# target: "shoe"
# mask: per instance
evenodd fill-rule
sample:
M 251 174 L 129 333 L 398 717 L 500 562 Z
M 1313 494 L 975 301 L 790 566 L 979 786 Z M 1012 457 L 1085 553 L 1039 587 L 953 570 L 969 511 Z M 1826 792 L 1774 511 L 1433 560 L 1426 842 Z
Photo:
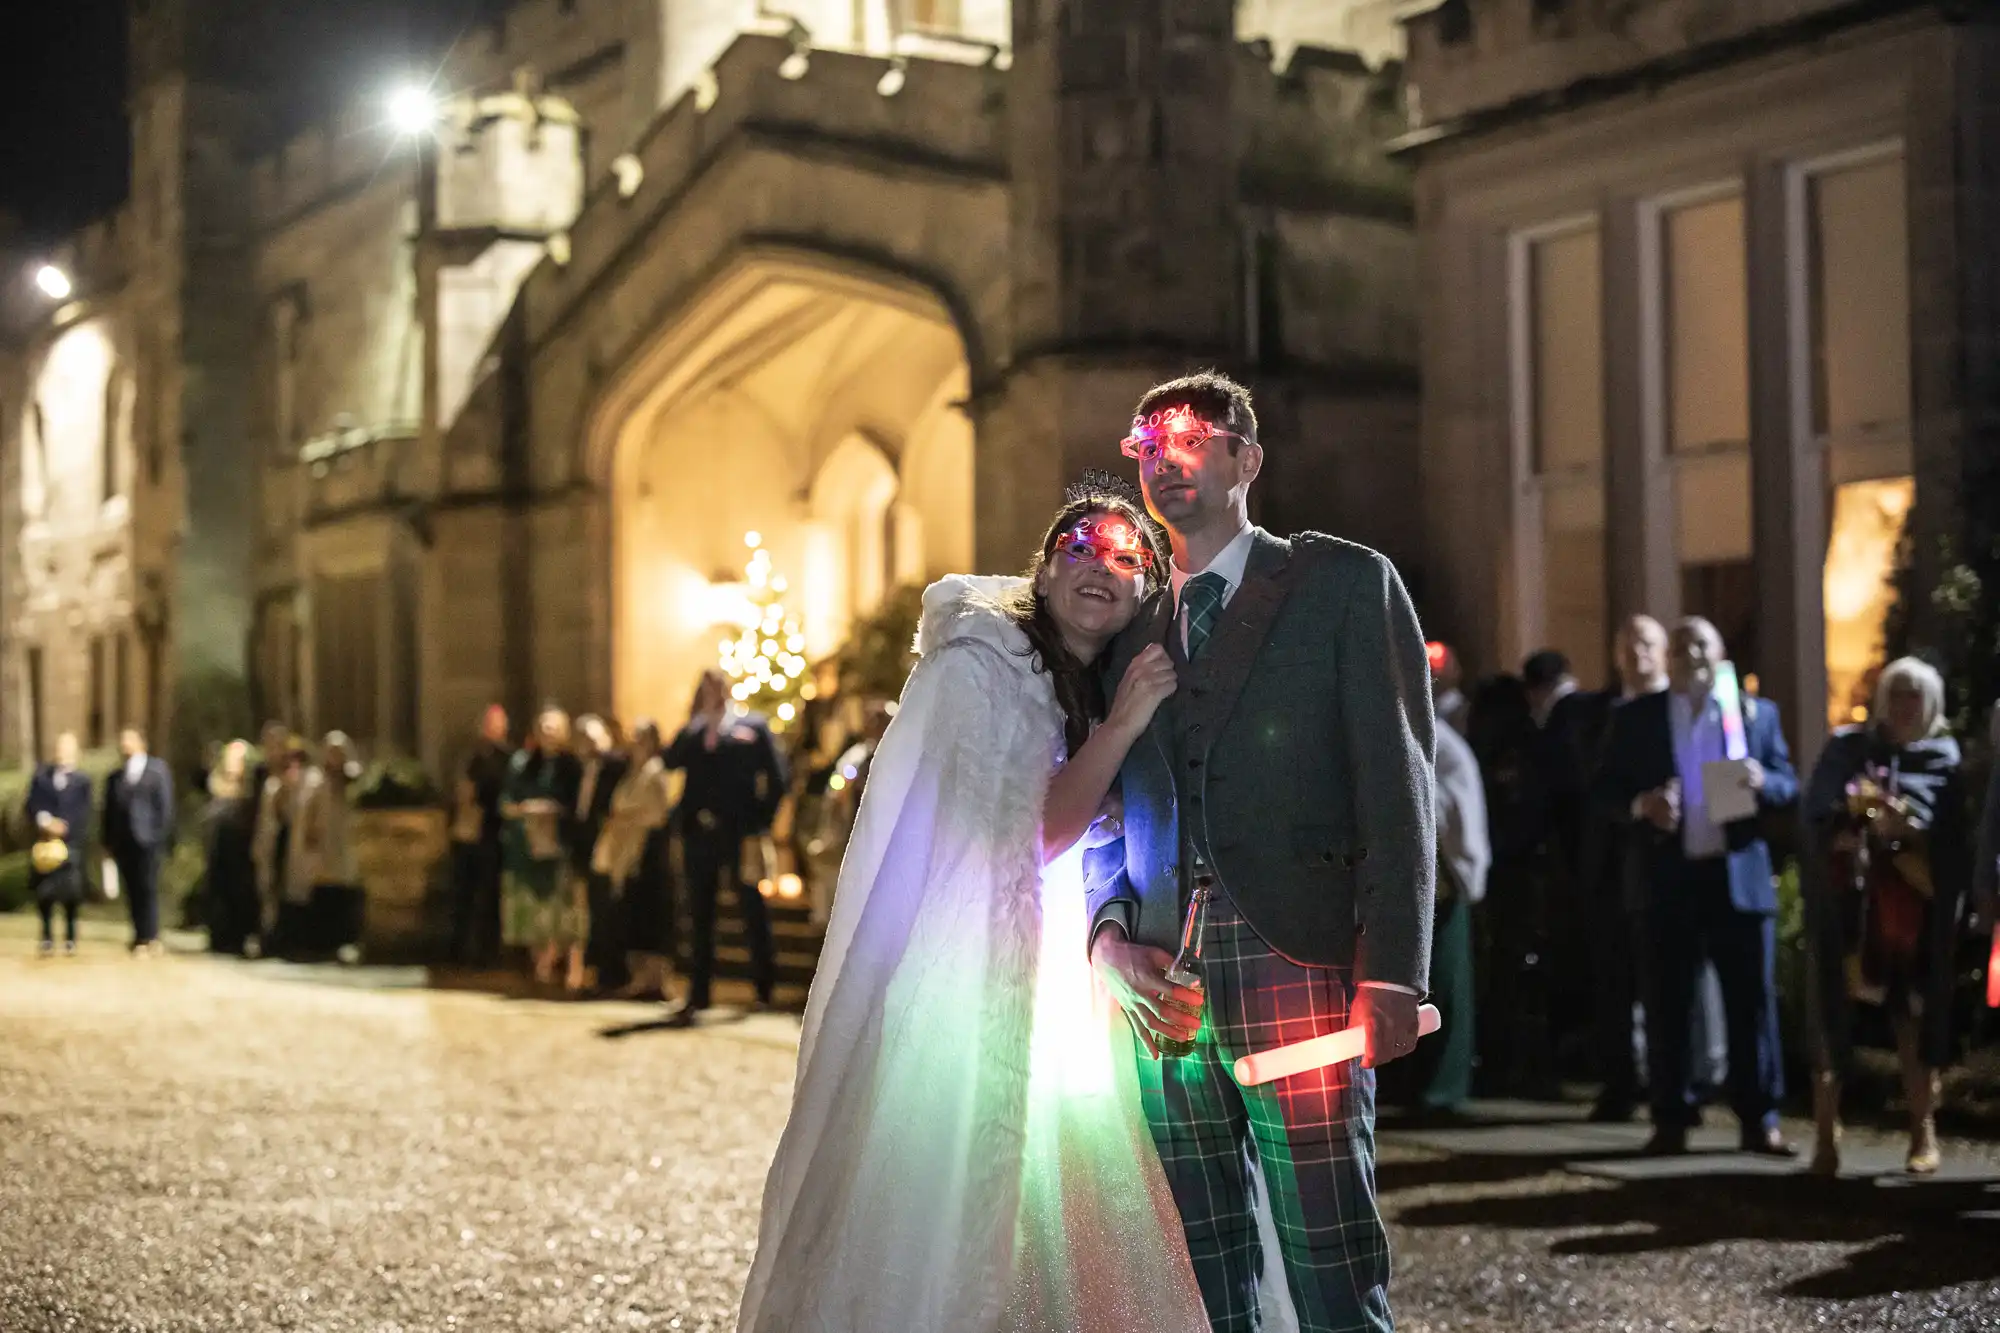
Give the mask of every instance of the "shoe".
M 1937 1141 L 1934 1119 L 1927 1117 L 1919 1125 L 1912 1135 L 1908 1154 L 1906 1158 L 1905 1170 L 1910 1174 L 1924 1176 L 1935 1175 L 1941 1166 L 1941 1152 Z
M 1667 1157 L 1682 1156 L 1688 1154 L 1687 1130 L 1679 1128 L 1657 1127 L 1643 1149 L 1643 1155 L 1650 1157 Z
M 62 946 L 62 951 L 65 957 L 74 958 L 78 953 L 77 941 L 73 939 L 67 939 Z
M 52 957 L 54 953 L 54 942 L 49 939 L 43 939 L 38 942 L 36 953 L 39 958 L 45 958 Z
M 680 1029 L 691 1029 L 697 1025 L 700 1010 L 685 1005 L 666 1016 L 662 1025 L 667 1028 Z
M 1741 1151 L 1754 1155 L 1788 1159 L 1799 1156 L 1799 1149 L 1787 1140 L 1776 1127 L 1743 1135 L 1740 1144 Z

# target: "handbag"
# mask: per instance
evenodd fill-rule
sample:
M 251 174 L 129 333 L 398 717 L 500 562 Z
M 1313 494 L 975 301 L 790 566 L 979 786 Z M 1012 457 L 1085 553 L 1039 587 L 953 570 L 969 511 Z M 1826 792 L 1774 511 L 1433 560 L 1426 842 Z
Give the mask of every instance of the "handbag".
M 69 863 L 69 847 L 62 838 L 46 837 L 35 842 L 29 855 L 33 869 L 40 875 L 48 876 Z

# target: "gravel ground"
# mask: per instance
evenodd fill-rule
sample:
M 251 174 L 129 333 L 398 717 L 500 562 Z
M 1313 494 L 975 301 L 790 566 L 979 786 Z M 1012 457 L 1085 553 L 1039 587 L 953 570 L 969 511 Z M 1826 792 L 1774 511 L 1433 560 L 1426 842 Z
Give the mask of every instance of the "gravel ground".
M 35 962 L 18 923 L 3 924 L 0 940 L 0 1331 L 289 1330 L 504 1333 L 591 1328 L 729 1330 L 754 1241 L 758 1193 L 790 1089 L 792 1020 L 766 1016 L 694 1033 L 643 1032 L 608 1041 L 600 1031 L 641 1011 L 335 983 L 281 968 L 184 958 L 132 963 L 107 941 L 71 961 Z M 1547 1157 L 1448 1154 L 1392 1140 L 1381 1169 L 1397 1247 L 1399 1326 L 1411 1330 L 2000 1329 L 2000 1197 L 1970 1186 L 1921 1190 L 1766 1179 L 1618 1182 L 1572 1174 Z

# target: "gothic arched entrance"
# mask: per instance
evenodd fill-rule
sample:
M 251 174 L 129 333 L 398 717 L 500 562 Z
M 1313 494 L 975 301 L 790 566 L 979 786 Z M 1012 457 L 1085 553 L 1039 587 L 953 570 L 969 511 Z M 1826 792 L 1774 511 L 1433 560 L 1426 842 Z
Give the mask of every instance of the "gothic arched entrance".
M 747 258 L 718 279 L 631 365 L 598 417 L 599 446 L 607 448 L 611 527 L 613 702 L 619 715 L 679 719 L 698 671 L 716 661 L 718 641 L 736 624 L 748 532 L 757 534 L 789 588 L 813 660 L 825 657 L 894 589 L 972 567 L 972 426 L 960 407 L 969 389 L 964 344 L 943 304 L 920 288 L 846 266 L 790 255 Z

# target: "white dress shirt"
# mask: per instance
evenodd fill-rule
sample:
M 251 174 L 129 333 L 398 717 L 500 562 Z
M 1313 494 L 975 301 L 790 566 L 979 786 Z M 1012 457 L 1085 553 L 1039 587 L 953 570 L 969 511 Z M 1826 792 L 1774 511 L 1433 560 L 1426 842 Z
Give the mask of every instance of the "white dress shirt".
M 1182 593 L 1187 583 L 1198 574 L 1215 574 L 1224 581 L 1222 606 L 1227 607 L 1244 580 L 1248 559 L 1254 546 L 1256 528 L 1246 524 L 1205 567 L 1187 572 L 1170 560 L 1169 580 L 1176 607 L 1176 622 L 1184 654 L 1187 648 L 1188 623 L 1185 609 L 1181 604 Z M 1414 995 L 1419 993 L 1413 987 L 1380 981 L 1363 981 L 1360 986 L 1381 988 Z
M 127 786 L 137 786 L 146 771 L 149 755 L 144 751 L 140 751 L 129 757 L 124 765 L 124 775 Z
M 1246 524 L 1230 542 L 1202 569 L 1184 571 L 1170 560 L 1169 573 L 1170 586 L 1175 600 L 1175 613 L 1184 654 L 1187 647 L 1187 617 L 1181 603 L 1182 593 L 1188 581 L 1197 574 L 1212 573 L 1220 577 L 1224 583 L 1222 606 L 1226 607 L 1233 598 L 1244 578 L 1248 558 L 1254 545 L 1254 527 Z
M 1709 818 L 1703 787 L 1703 764 L 1728 758 L 1721 708 L 1712 696 L 1702 698 L 1698 712 L 1690 697 L 1676 693 L 1669 700 L 1676 768 L 1681 780 L 1681 837 L 1683 853 L 1690 861 L 1719 858 L 1727 853 L 1726 832 Z

